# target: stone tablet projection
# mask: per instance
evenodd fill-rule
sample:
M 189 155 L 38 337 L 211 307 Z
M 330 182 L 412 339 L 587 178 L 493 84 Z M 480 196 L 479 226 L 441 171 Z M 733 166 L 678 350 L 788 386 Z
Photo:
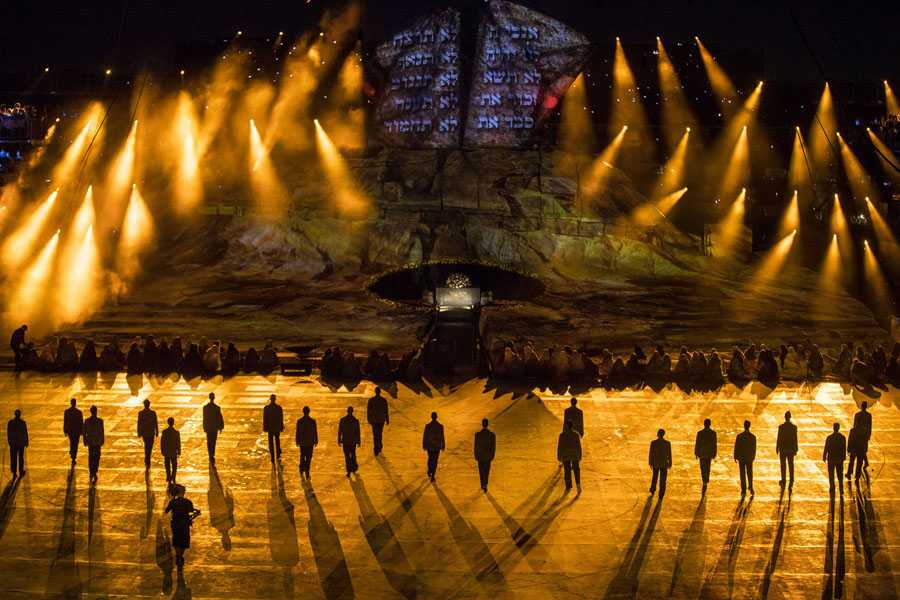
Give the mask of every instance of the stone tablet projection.
M 397 33 L 388 41 L 377 47 L 375 55 L 379 72 L 384 74 L 376 115 L 379 137 L 388 144 L 403 147 L 448 147 L 458 145 L 460 137 L 459 46 L 460 14 L 455 9 L 449 8 L 418 20 L 409 27 Z
M 486 146 L 519 147 L 530 141 L 537 126 L 557 105 L 559 100 L 580 72 L 588 56 L 590 46 L 587 38 L 559 21 L 520 5 L 500 0 L 491 0 L 480 23 L 464 138 L 464 146 Z
M 375 48 L 373 70 L 379 80 L 373 88 L 378 90 L 375 118 L 378 140 L 391 146 L 412 148 L 495 147 L 522 147 L 529 143 L 541 122 L 555 107 L 584 65 L 590 50 L 589 41 L 581 34 L 555 19 L 511 2 L 492 0 L 464 22 L 459 12 L 452 7 L 424 17 Z M 475 31 L 478 36 L 463 37 L 461 31 Z

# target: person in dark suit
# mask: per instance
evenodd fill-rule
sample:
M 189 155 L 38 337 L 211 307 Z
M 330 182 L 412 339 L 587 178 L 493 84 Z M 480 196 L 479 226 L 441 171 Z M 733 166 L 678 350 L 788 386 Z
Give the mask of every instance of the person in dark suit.
M 749 485 L 750 496 L 754 496 L 753 479 L 753 463 L 755 459 L 756 449 L 756 436 L 750 432 L 751 424 L 749 420 L 744 420 L 744 431 L 737 435 L 735 441 L 733 459 L 738 463 L 739 467 L 741 487 L 741 495 L 744 496 Z
M 150 401 L 146 398 L 143 402 L 144 409 L 139 412 L 137 422 L 137 436 L 142 438 L 144 446 L 144 455 L 145 469 L 149 470 L 151 455 L 155 439 L 159 435 L 157 413 L 150 408 Z
M 84 445 L 88 448 L 89 456 L 89 472 L 91 482 L 97 482 L 101 453 L 101 449 L 105 442 L 104 424 L 102 419 L 97 417 L 97 407 L 93 405 L 90 408 L 90 417 L 84 420 L 83 435 Z
M 175 562 L 179 573 L 184 569 L 184 551 L 190 547 L 190 530 L 192 523 L 200 514 L 200 510 L 195 508 L 190 500 L 185 499 L 185 487 L 176 484 L 173 489 L 173 497 L 165 508 L 165 514 L 172 513 L 171 528 L 172 533 L 171 542 L 175 552 Z
M 863 401 L 860 406 L 860 410 L 854 416 L 853 428 L 859 427 L 865 435 L 865 443 L 867 448 L 872 432 L 872 417 L 871 413 L 867 411 L 867 402 Z M 866 454 L 863 464 L 863 468 L 868 468 L 869 464 Z
M 76 406 L 77 402 L 75 398 L 71 398 L 70 407 L 65 410 L 64 415 L 64 434 L 69 440 L 69 451 L 72 463 L 75 463 L 77 456 L 79 443 L 83 432 L 83 417 L 82 413 Z
M 779 456 L 781 473 L 780 486 L 783 488 L 785 484 L 786 465 L 788 467 L 789 475 L 789 488 L 793 488 L 794 478 L 794 458 L 798 451 L 798 444 L 797 427 L 791 421 L 791 413 L 788 411 L 784 413 L 785 422 L 779 425 L 776 444 L 776 452 Z
M 694 452 L 699 461 L 701 474 L 702 486 L 702 492 L 705 493 L 709 482 L 711 462 L 717 455 L 717 435 L 715 431 L 711 429 L 711 419 L 704 419 L 704 428 L 696 433 Z
M 338 436 L 338 444 L 342 447 L 345 458 L 345 464 L 348 478 L 354 473 L 358 471 L 358 465 L 356 455 L 356 448 L 361 445 L 360 421 L 353 414 L 353 406 L 347 407 L 347 414 L 339 421 Z
M 584 437 L 584 422 L 583 411 L 577 407 L 578 398 L 574 397 L 570 401 L 570 407 L 566 408 L 564 412 L 564 422 L 571 422 L 572 428 L 580 437 Z
M 665 433 L 664 429 L 659 429 L 657 433 L 657 438 L 650 443 L 649 456 L 649 464 L 653 472 L 650 490 L 651 495 L 657 490 L 657 482 L 659 482 L 659 498 L 663 499 L 666 489 L 667 471 L 672 465 L 671 445 L 669 441 L 664 439 Z
M 846 477 L 849 481 L 855 465 L 855 480 L 858 482 L 860 478 L 863 466 L 865 464 L 867 456 L 868 442 L 865 430 L 858 426 L 854 426 L 849 433 L 848 446 L 848 452 L 850 457 L 846 473 Z
M 181 452 L 181 443 L 180 432 L 174 428 L 175 419 L 172 416 L 167 419 L 168 428 L 164 429 L 161 435 L 161 452 L 164 458 L 167 482 L 175 483 L 178 464 L 178 458 Z
M 218 434 L 224 429 L 224 421 L 220 407 L 215 404 L 215 393 L 209 393 L 209 402 L 203 408 L 203 428 L 206 435 L 208 454 L 210 463 L 215 464 L 215 453 Z
M 373 436 L 373 441 L 374 455 L 377 456 L 382 452 L 382 435 L 384 426 L 389 424 L 389 411 L 387 401 L 381 394 L 381 388 L 376 386 L 374 396 L 368 400 L 367 409 L 367 421 L 371 425 Z
M 839 432 L 840 427 L 839 423 L 833 423 L 833 433 L 826 438 L 823 453 L 823 462 L 827 462 L 829 478 L 829 487 L 832 494 L 834 493 L 836 479 L 838 485 L 841 489 L 841 494 L 843 494 L 843 487 L 840 485 L 843 472 L 843 464 L 846 458 L 846 439 L 844 435 Z
M 582 456 L 580 436 L 570 421 L 565 421 L 563 430 L 558 436 L 557 458 L 564 468 L 564 476 L 565 488 L 567 492 L 572 489 L 572 476 L 574 473 L 574 478 L 578 493 L 581 493 L 580 476 L 580 461 Z
M 13 478 L 25 475 L 24 456 L 25 449 L 29 444 L 27 425 L 25 421 L 21 419 L 21 411 L 17 408 L 14 412 L 14 418 L 8 422 L 7 431 L 8 443 L 10 450 L 10 465 Z
M 13 349 L 15 370 L 20 371 L 23 366 L 24 352 L 26 347 L 25 336 L 28 328 L 27 325 L 23 325 L 14 331 L 11 337 L 10 342 L 11 349 Z
M 496 444 L 496 438 L 494 433 L 488 429 L 489 421 L 485 417 L 482 421 L 482 429 L 475 434 L 474 445 L 474 457 L 478 464 L 479 473 L 481 488 L 483 492 L 487 492 L 487 489 L 491 463 L 495 456 Z
M 270 461 L 274 464 L 276 457 L 280 462 L 281 458 L 280 435 L 284 428 L 283 410 L 281 406 L 277 404 L 277 399 L 275 393 L 270 396 L 270 403 L 264 407 L 263 414 L 263 431 L 268 434 L 268 447 L 270 455 Z
M 436 471 L 440 452 L 445 449 L 444 426 L 437 421 L 438 416 L 436 412 L 432 412 L 431 416 L 431 420 L 425 427 L 423 432 L 422 447 L 427 453 L 428 458 L 427 463 L 427 474 L 431 481 L 435 481 Z
M 315 420 L 309 416 L 310 410 L 309 406 L 304 406 L 302 410 L 304 416 L 297 420 L 296 427 L 296 444 L 300 450 L 300 463 L 299 468 L 301 475 L 305 474 L 307 479 L 310 480 L 310 470 L 314 447 L 318 444 L 317 426 Z

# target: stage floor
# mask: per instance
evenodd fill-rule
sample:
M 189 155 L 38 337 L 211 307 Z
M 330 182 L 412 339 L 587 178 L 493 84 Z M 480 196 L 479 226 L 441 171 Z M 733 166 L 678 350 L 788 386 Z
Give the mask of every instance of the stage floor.
M 900 511 L 897 456 L 900 439 L 900 392 L 893 389 L 873 401 L 874 432 L 870 449 L 871 487 L 848 490 L 831 505 L 821 448 L 834 420 L 847 429 L 862 397 L 837 384 L 780 387 L 771 392 L 758 386 L 687 395 L 673 386 L 660 391 L 591 392 L 579 396 L 585 413 L 583 493 L 565 495 L 554 451 L 568 397 L 535 390 L 493 389 L 480 379 L 451 389 L 412 390 L 402 385 L 394 392 L 382 459 L 374 458 L 364 416 L 373 384 L 332 391 L 313 378 L 247 376 L 198 382 L 102 380 L 5 373 L 0 374 L 0 416 L 21 408 L 30 430 L 26 478 L 12 488 L 4 458 L 0 515 L 0 595 L 4 597 L 79 597 L 312 598 L 663 598 L 822 598 L 895 598 L 900 588 Z M 136 415 L 144 398 L 150 398 L 161 420 L 174 415 L 184 443 L 178 478 L 202 514 L 195 523 L 183 580 L 178 581 L 169 552 L 164 470 L 156 446 L 149 484 L 145 480 L 141 442 L 135 435 Z M 61 416 L 73 394 L 84 411 L 96 403 L 107 433 L 98 486 L 89 491 L 85 448 L 71 472 Z M 780 496 L 774 431 L 788 409 L 799 428 L 800 446 L 793 494 Z M 647 447 L 661 426 L 673 444 L 674 465 L 663 504 L 648 500 Z M 755 497 L 741 502 L 736 464 L 730 458 L 734 437 L 748 417 L 758 438 Z M 292 427 L 303 405 L 310 405 L 321 435 L 308 488 L 301 484 Z M 364 423 L 359 478 L 347 481 L 335 427 L 349 404 Z M 276 392 L 286 414 L 283 472 L 272 471 L 261 426 L 262 405 Z M 701 499 L 699 468 L 691 450 L 704 416 L 712 418 L 720 450 L 706 499 Z M 484 416 L 490 418 L 498 441 L 489 494 L 481 494 L 471 441 Z M 218 443 L 217 478 L 207 464 L 200 409 L 211 390 L 220 398 L 226 424 Z M 427 481 L 420 432 L 434 409 L 446 427 L 447 443 L 434 485 Z

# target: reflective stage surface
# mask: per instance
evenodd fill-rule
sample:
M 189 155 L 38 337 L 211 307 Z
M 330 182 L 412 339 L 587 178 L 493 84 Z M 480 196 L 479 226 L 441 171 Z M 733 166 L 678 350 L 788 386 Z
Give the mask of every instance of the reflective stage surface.
M 21 407 L 32 441 L 26 453 L 27 476 L 12 486 L 4 452 L 0 519 L 0 595 L 4 597 L 391 598 L 730 598 L 896 598 L 900 547 L 897 456 L 900 437 L 899 391 L 892 389 L 874 400 L 839 385 L 725 388 L 717 392 L 687 394 L 671 386 L 660 391 L 589 392 L 578 396 L 585 415 L 583 494 L 565 494 L 556 459 L 556 440 L 569 396 L 538 390 L 508 389 L 478 380 L 450 389 L 390 389 L 391 422 L 384 432 L 384 456 L 375 459 L 364 407 L 375 386 L 366 381 L 352 390 L 332 391 L 313 378 L 244 376 L 198 382 L 62 377 L 0 375 L 0 416 Z M 161 420 L 173 415 L 184 443 L 178 476 L 201 515 L 195 523 L 183 578 L 178 578 L 169 542 L 165 476 L 157 442 L 149 479 L 145 479 L 142 444 L 136 436 L 136 414 L 147 397 Z M 874 431 L 869 450 L 871 485 L 849 488 L 831 504 L 821 448 L 835 420 L 846 434 L 859 401 L 872 403 Z M 72 395 L 84 411 L 95 403 L 107 429 L 97 487 L 89 488 L 85 447 L 71 472 L 61 416 Z M 781 495 L 774 434 L 785 410 L 791 410 L 801 438 L 793 493 Z M 755 497 L 740 498 L 737 466 L 731 459 L 734 437 L 748 418 L 758 439 Z M 672 443 L 674 461 L 664 502 L 649 499 L 648 444 L 662 426 Z M 283 470 L 273 471 L 261 427 L 263 404 L 276 392 L 286 417 Z M 318 421 L 320 443 L 314 455 L 310 485 L 301 484 L 293 424 L 307 404 Z M 350 404 L 362 420 L 359 478 L 345 478 L 336 425 Z M 694 435 L 709 416 L 720 439 L 708 494 L 702 500 L 699 467 L 693 456 Z M 480 492 L 471 439 L 486 416 L 498 438 L 488 495 Z M 434 409 L 445 426 L 447 442 L 434 485 L 425 478 L 426 456 L 421 447 L 422 429 Z M 223 407 L 226 428 L 219 437 L 217 471 L 209 468 L 200 409 L 212 390 Z

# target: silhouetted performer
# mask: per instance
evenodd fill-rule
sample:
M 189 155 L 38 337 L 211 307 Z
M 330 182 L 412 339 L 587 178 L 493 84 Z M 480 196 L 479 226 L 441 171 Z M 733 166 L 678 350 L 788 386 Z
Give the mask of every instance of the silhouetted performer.
M 843 470 L 843 464 L 846 458 L 846 439 L 844 435 L 839 432 L 840 427 L 839 423 L 833 423 L 833 433 L 826 438 L 823 454 L 823 462 L 827 462 L 829 477 L 829 487 L 832 494 L 834 493 L 836 479 L 837 484 L 841 489 L 841 494 L 843 494 L 843 488 L 841 485 Z
M 664 429 L 659 429 L 657 433 L 657 438 L 650 443 L 649 454 L 649 464 L 653 472 L 650 490 L 651 495 L 656 491 L 657 485 L 659 481 L 659 498 L 663 498 L 666 490 L 667 471 L 672 465 L 671 445 L 669 441 L 664 439 L 665 433 Z
M 317 426 L 315 420 L 309 416 L 310 410 L 309 406 L 304 406 L 302 410 L 304 416 L 297 420 L 296 427 L 296 444 L 300 451 L 300 463 L 299 468 L 301 475 L 305 474 L 307 479 L 310 480 L 310 470 L 314 447 L 318 444 Z
M 23 363 L 24 353 L 26 346 L 25 337 L 28 327 L 24 324 L 14 331 L 11 336 L 10 343 L 11 348 L 14 354 L 14 362 L 16 370 L 21 370 Z
M 569 421 L 572 425 L 572 429 L 582 437 L 584 436 L 584 422 L 583 411 L 577 407 L 578 398 L 572 397 L 570 403 L 571 403 L 570 407 L 566 408 L 564 412 L 564 424 Z
M 144 409 L 139 412 L 137 422 L 137 436 L 142 438 L 144 446 L 144 455 L 145 469 L 149 470 L 151 455 L 155 439 L 159 435 L 157 413 L 150 408 L 150 401 L 147 399 L 143 400 Z
M 779 456 L 781 477 L 779 486 L 784 487 L 785 483 L 786 464 L 789 472 L 789 487 L 792 488 L 794 481 L 794 458 L 798 451 L 797 426 L 790 422 L 791 416 L 790 410 L 784 413 L 785 422 L 779 425 L 776 444 L 776 452 Z
M 694 452 L 699 461 L 702 481 L 702 490 L 705 494 L 709 481 L 711 462 L 717 455 L 717 435 L 715 431 L 711 429 L 711 419 L 704 419 L 704 428 L 696 433 Z
M 270 395 L 270 403 L 264 407 L 263 414 L 263 429 L 268 435 L 268 447 L 270 455 L 270 461 L 274 464 L 276 457 L 280 462 L 281 458 L 280 435 L 284 428 L 283 409 L 276 401 L 276 394 Z
M 496 437 L 494 433 L 488 429 L 489 421 L 485 417 L 482 421 L 482 429 L 475 434 L 474 445 L 474 457 L 478 464 L 481 489 L 485 492 L 487 492 L 491 463 L 495 456 L 496 444 Z
M 90 417 L 84 420 L 83 431 L 83 435 L 84 445 L 88 448 L 89 456 L 89 472 L 91 482 L 97 482 L 101 453 L 101 448 L 104 444 L 105 440 L 104 427 L 103 420 L 97 417 L 97 407 L 93 405 L 90 408 Z
M 750 432 L 751 424 L 749 420 L 744 420 L 744 431 L 737 435 L 735 441 L 733 458 L 738 463 L 739 467 L 741 487 L 741 495 L 744 496 L 749 485 L 750 496 L 754 496 L 753 479 L 753 463 L 755 459 L 756 451 L 756 436 Z
M 381 394 L 381 387 L 376 387 L 374 396 L 369 399 L 367 407 L 367 421 L 371 426 L 373 434 L 374 455 L 377 456 L 381 453 L 382 447 L 382 435 L 384 426 L 389 424 L 389 411 L 387 401 Z
M 8 442 L 10 450 L 10 465 L 13 478 L 25 475 L 24 456 L 25 449 L 29 444 L 27 426 L 26 422 L 21 419 L 21 411 L 17 408 L 14 412 L 14 418 L 8 422 L 7 431 Z
M 436 412 L 431 412 L 431 420 L 425 427 L 423 432 L 422 447 L 427 453 L 428 458 L 427 463 L 427 473 L 432 482 L 435 481 L 436 471 L 438 464 L 439 454 L 445 449 L 444 426 L 437 421 L 438 416 Z
M 203 408 L 203 428 L 206 435 L 209 460 L 212 464 L 215 464 L 215 454 L 217 438 L 220 431 L 224 430 L 224 422 L 220 406 L 215 404 L 215 393 L 209 393 L 209 402 Z
M 582 456 L 580 436 L 571 422 L 567 420 L 564 423 L 564 429 L 558 436 L 557 458 L 564 468 L 564 476 L 565 488 L 567 492 L 572 489 L 572 475 L 574 474 L 575 483 L 579 493 L 581 492 L 580 477 L 580 461 Z
M 353 406 L 347 407 L 347 414 L 340 419 L 338 433 L 338 444 L 342 447 L 345 458 L 347 477 L 358 471 L 358 465 L 356 455 L 356 448 L 360 446 L 361 442 L 360 424 L 358 419 L 353 414 Z
M 855 479 L 858 483 L 863 466 L 867 459 L 868 442 L 866 438 L 865 430 L 858 426 L 854 426 L 849 433 L 848 446 L 848 451 L 850 457 L 846 473 L 846 477 L 849 481 L 855 465 Z
M 186 491 L 183 485 L 175 485 L 173 491 L 174 496 L 165 509 L 165 513 L 172 513 L 171 527 L 172 533 L 172 546 L 175 550 L 176 557 L 175 561 L 178 571 L 184 570 L 184 551 L 190 547 L 190 530 L 193 520 L 200 515 L 200 510 L 194 508 L 192 502 L 184 497 Z
M 83 433 L 83 417 L 82 412 L 76 407 L 77 401 L 73 397 L 70 402 L 71 406 L 64 411 L 64 434 L 69 440 L 69 451 L 72 464 L 76 461 L 79 443 Z
M 858 427 L 865 433 L 865 442 L 867 448 L 872 432 L 872 417 L 871 413 L 867 411 L 867 402 L 863 401 L 860 406 L 860 410 L 854 416 L 853 428 Z M 866 455 L 863 465 L 863 468 L 868 468 L 869 463 Z
M 164 458 L 167 482 L 175 483 L 178 465 L 178 458 L 181 452 L 181 443 L 180 432 L 174 428 L 175 419 L 172 416 L 167 419 L 168 428 L 164 429 L 161 435 L 161 452 Z

